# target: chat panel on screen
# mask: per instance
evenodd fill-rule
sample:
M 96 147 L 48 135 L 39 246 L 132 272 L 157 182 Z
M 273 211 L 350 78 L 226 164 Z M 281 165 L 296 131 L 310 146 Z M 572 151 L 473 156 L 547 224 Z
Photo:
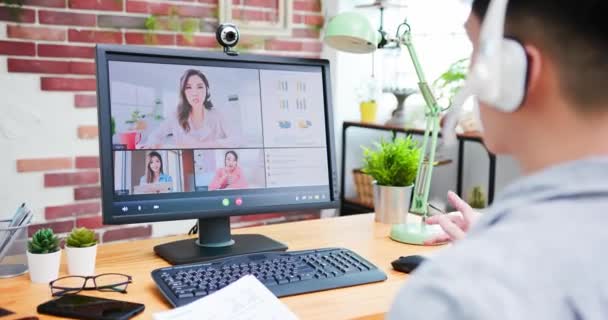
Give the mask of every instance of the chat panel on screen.
M 236 148 L 240 147 L 255 148 L 263 146 L 259 80 L 259 73 L 257 69 L 232 68 L 116 61 L 109 61 L 110 97 L 114 136 L 113 141 L 113 150 L 156 149 Z
M 308 72 L 273 70 L 260 70 L 260 76 L 263 111 L 264 137 L 264 147 L 326 147 L 325 132 L 325 122 L 323 85 L 322 72 Z
M 155 194 L 193 191 L 193 185 L 187 182 L 188 172 L 193 176 L 193 166 L 188 164 L 187 158 L 183 156 L 182 151 L 176 150 L 159 150 L 143 151 L 114 151 L 114 190 L 117 195 L 126 195 Z
M 194 166 L 196 191 L 211 191 L 224 190 L 247 189 L 266 188 L 266 183 L 264 173 L 264 153 L 262 149 L 218 149 L 214 150 L 194 150 Z
M 329 180 L 328 171 L 327 150 L 324 148 L 296 148 L 292 149 L 265 149 L 266 177 L 268 187 L 286 187 L 309 186 L 321 186 L 327 185 Z

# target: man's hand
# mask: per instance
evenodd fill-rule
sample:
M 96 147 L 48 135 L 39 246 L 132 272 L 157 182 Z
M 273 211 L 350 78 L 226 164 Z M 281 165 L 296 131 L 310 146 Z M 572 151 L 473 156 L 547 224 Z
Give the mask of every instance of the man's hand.
M 466 233 L 477 220 L 480 214 L 475 211 L 463 200 L 453 192 L 448 192 L 448 201 L 458 211 L 443 215 L 437 215 L 427 219 L 426 223 L 430 225 L 440 225 L 445 233 L 429 240 L 425 241 L 425 245 L 435 245 L 462 239 Z

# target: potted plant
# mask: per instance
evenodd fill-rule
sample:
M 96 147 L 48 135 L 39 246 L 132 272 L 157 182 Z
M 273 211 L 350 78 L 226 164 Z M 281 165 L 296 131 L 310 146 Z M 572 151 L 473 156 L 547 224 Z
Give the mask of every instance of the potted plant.
M 421 151 L 417 143 L 409 136 L 406 138 L 396 138 L 391 142 L 387 142 L 383 140 L 376 144 L 376 150 L 371 150 L 364 147 L 364 159 L 363 172 L 370 175 L 374 180 L 374 204 L 376 221 L 389 224 L 405 224 L 410 205 L 411 195 L 416 177 L 421 155 Z
M 71 275 L 87 276 L 94 275 L 95 271 L 95 264 L 97 248 L 97 241 L 95 237 L 95 233 L 84 227 L 82 228 L 75 228 L 69 235 L 66 242 L 66 251 L 68 262 L 68 273 Z
M 47 283 L 58 278 L 61 254 L 59 243 L 59 240 L 51 229 L 40 229 L 33 235 L 31 240 L 28 243 L 27 257 L 30 276 L 31 281 L 35 283 Z
M 472 190 L 467 200 L 468 203 L 472 208 L 477 209 L 484 209 L 486 206 L 486 198 L 483 189 L 479 186 L 475 186 Z

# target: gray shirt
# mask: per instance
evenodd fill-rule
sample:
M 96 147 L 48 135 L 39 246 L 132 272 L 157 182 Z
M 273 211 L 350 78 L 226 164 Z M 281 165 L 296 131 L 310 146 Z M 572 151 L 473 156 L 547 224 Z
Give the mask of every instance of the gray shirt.
M 523 178 L 509 186 L 498 198 L 494 205 L 484 213 L 465 239 L 442 251 L 420 267 L 406 283 L 397 296 L 389 313 L 388 319 L 552 319 L 608 319 L 608 158 L 596 158 L 573 162 L 547 169 L 540 173 Z

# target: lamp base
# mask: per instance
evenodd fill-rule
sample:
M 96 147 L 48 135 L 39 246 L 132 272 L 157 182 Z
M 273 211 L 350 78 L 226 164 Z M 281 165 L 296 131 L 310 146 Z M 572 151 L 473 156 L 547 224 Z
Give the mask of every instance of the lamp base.
M 390 238 L 395 241 L 415 245 L 424 245 L 425 241 L 430 239 L 443 233 L 441 227 L 437 226 L 431 226 L 421 222 L 419 223 L 413 223 L 397 225 L 393 225 L 391 229 Z
M 405 110 L 401 109 L 396 109 L 393 113 L 392 118 L 386 122 L 386 125 L 390 126 L 403 127 L 407 124 L 407 120 L 405 112 Z

